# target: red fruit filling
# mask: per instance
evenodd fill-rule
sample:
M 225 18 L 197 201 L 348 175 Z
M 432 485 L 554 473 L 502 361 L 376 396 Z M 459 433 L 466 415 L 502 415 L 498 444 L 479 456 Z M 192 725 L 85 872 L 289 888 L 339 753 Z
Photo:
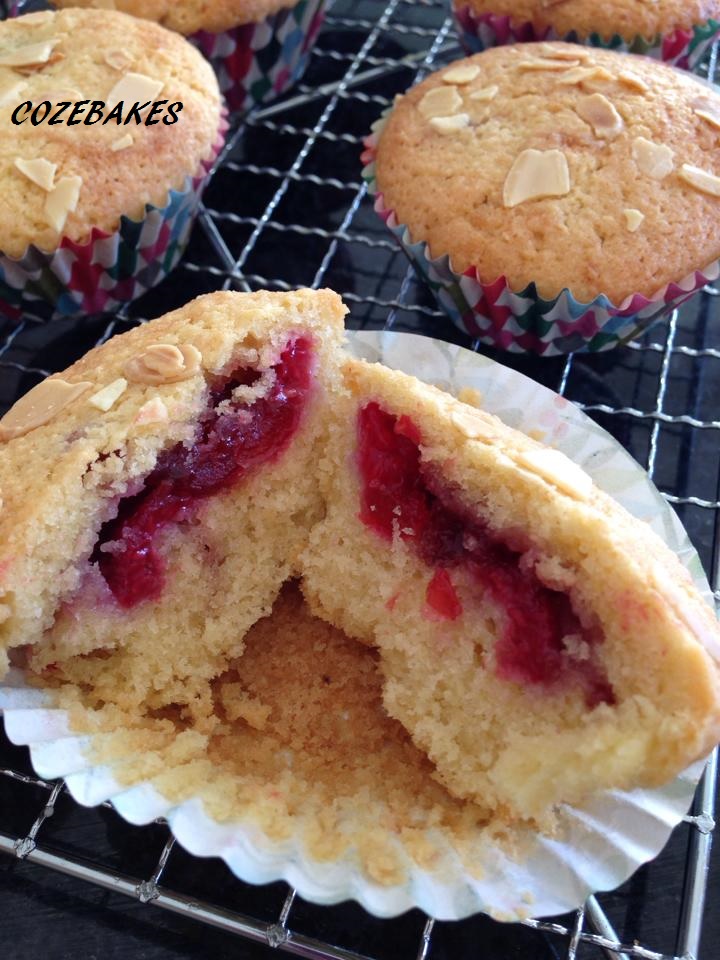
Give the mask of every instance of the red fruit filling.
M 251 368 L 240 368 L 213 386 L 206 415 L 200 421 L 194 443 L 190 446 L 179 443 L 159 457 L 156 467 L 146 479 L 140 492 L 121 500 L 116 518 L 104 524 L 92 556 L 118 604 L 126 609 L 161 595 L 164 584 L 164 564 L 156 546 L 156 539 L 161 529 L 190 517 L 199 502 L 237 484 L 261 466 L 274 460 L 286 449 L 299 425 L 312 382 L 312 349 L 309 339 L 299 338 L 288 343 L 274 369 L 274 379 L 266 395 L 248 403 L 233 400 L 232 394 L 236 387 L 255 383 L 262 374 Z
M 463 610 L 462 604 L 458 596 L 446 569 L 438 567 L 429 583 L 426 592 L 426 601 L 428 606 L 440 620 L 455 620 L 462 614 Z
M 452 494 L 428 474 L 420 459 L 420 432 L 408 417 L 390 415 L 372 402 L 359 411 L 359 463 L 362 481 L 360 520 L 388 541 L 395 532 L 435 571 L 426 593 L 427 604 L 443 619 L 456 619 L 463 611 L 447 570 L 463 565 L 490 599 L 504 611 L 504 627 L 494 649 L 498 675 L 504 679 L 534 685 L 551 686 L 564 678 L 577 680 L 583 687 L 588 706 L 614 702 L 613 690 L 599 665 L 592 660 L 574 661 L 568 657 L 562 640 L 572 634 L 588 645 L 590 652 L 602 639 L 601 631 L 585 629 L 574 612 L 568 594 L 546 587 L 532 571 L 520 569 L 521 551 L 515 550 L 477 516 L 470 516 L 453 502 Z

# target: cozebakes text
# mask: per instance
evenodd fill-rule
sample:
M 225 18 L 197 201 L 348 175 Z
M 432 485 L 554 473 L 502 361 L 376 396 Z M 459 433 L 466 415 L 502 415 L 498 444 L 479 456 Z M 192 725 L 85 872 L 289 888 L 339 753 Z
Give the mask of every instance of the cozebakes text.
M 54 104 L 46 100 L 35 105 L 29 100 L 22 103 L 14 110 L 11 117 L 13 124 L 20 125 L 29 120 L 34 127 L 44 123 L 51 125 L 64 124 L 70 126 L 82 124 L 87 125 L 114 123 L 119 126 L 131 124 L 151 126 L 161 122 L 166 125 L 174 125 L 179 119 L 179 115 L 184 106 L 182 102 L 170 102 L 166 99 L 142 103 L 138 101 L 126 108 L 122 100 L 109 107 L 105 101 L 92 101 L 88 99 L 75 102 L 65 101 Z M 148 114 L 143 117 L 145 110 Z

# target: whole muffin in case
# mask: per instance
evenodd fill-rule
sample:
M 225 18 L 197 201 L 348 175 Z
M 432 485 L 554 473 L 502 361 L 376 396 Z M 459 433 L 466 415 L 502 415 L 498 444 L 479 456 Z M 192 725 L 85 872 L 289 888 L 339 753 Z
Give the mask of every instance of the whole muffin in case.
M 0 310 L 13 318 L 26 309 L 40 316 L 105 310 L 134 298 L 163 278 L 182 254 L 208 171 L 221 145 L 225 125 L 218 85 L 210 67 L 192 46 L 170 31 L 109 10 L 34 13 L 0 24 L 0 176 L 3 198 L 0 220 Z M 151 105 L 131 117 L 134 103 Z M 123 101 L 114 118 L 109 115 Z
M 694 71 L 702 65 L 720 32 L 720 2 L 716 0 L 645 0 L 628 3 L 624 0 L 604 0 L 600 4 L 587 0 L 454 0 L 453 9 L 462 41 L 468 52 L 478 52 L 488 47 L 510 43 L 552 39 L 561 39 L 587 45 L 644 54 Z
M 231 110 L 246 110 L 282 93 L 299 80 L 305 70 L 324 16 L 325 0 L 217 0 L 211 3 L 200 0 L 111 0 L 104 0 L 55 0 L 55 7 L 77 7 L 104 8 L 109 5 L 135 16 L 157 22 L 184 35 L 204 53 L 216 70 L 222 91 Z
M 642 330 L 717 274 L 720 240 L 718 217 L 720 190 L 720 96 L 689 75 L 650 60 L 558 43 L 512 45 L 487 51 L 435 73 L 401 99 L 368 141 L 366 176 L 377 195 L 376 206 L 460 328 L 500 347 L 554 353 L 582 348 L 603 349 Z

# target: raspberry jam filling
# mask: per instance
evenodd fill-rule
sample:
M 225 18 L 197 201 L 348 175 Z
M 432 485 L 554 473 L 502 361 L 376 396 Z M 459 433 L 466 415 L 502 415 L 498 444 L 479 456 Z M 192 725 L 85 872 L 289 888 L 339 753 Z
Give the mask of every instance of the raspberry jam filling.
M 421 464 L 419 431 L 410 418 L 388 414 L 376 403 L 367 404 L 359 413 L 359 463 L 362 481 L 360 520 L 386 540 L 391 540 L 395 531 L 435 573 L 427 588 L 426 602 L 436 620 L 456 620 L 463 612 L 448 570 L 463 565 L 481 589 L 504 612 L 504 625 L 495 647 L 496 671 L 501 678 L 521 683 L 548 687 L 565 679 L 580 682 L 589 708 L 614 701 L 614 694 L 607 678 L 592 657 L 592 648 L 603 640 L 600 630 L 585 629 L 574 612 L 568 594 L 546 587 L 531 569 L 521 569 L 522 552 L 514 549 L 475 515 L 470 517 L 452 502 L 451 492 L 443 489 Z M 591 655 L 586 660 L 570 660 L 563 639 L 570 637 Z
M 273 370 L 272 384 L 266 393 L 249 404 L 233 399 L 233 392 L 237 387 L 251 385 L 261 378 L 260 372 L 251 368 L 240 368 L 213 386 L 207 413 L 200 421 L 194 443 L 190 446 L 179 443 L 161 455 L 154 470 L 146 479 L 140 492 L 121 500 L 116 518 L 104 524 L 92 556 L 118 604 L 126 609 L 161 595 L 164 583 L 164 564 L 156 545 L 156 538 L 163 528 L 188 518 L 200 501 L 234 486 L 260 467 L 276 459 L 288 446 L 299 425 L 312 382 L 312 348 L 308 338 L 298 338 L 288 343 Z

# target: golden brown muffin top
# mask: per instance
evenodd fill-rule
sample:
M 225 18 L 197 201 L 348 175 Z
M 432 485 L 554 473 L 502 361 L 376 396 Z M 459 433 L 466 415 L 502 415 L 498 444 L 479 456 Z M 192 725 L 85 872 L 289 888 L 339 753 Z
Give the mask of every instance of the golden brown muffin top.
M 134 16 L 159 23 L 186 36 L 201 30 L 216 33 L 222 32 L 244 24 L 258 22 L 281 9 L 294 6 L 298 0 L 55 0 L 55 6 L 60 8 L 77 7 L 119 10 Z
M 674 30 L 679 27 L 688 28 L 720 17 L 720 0 L 617 0 L 453 0 L 456 8 L 469 7 L 477 14 L 509 15 L 516 24 L 532 22 L 540 28 L 554 28 L 560 36 L 575 30 L 583 38 L 596 32 L 607 39 L 616 34 L 628 40 L 641 36 L 648 39 Z
M 482 280 L 490 283 L 503 274 L 516 292 L 536 281 L 541 296 L 551 298 L 568 286 L 577 299 L 587 301 L 604 292 L 615 304 L 637 291 L 649 296 L 720 257 L 720 96 L 693 76 L 648 59 L 561 43 L 496 47 L 433 74 L 398 101 L 381 134 L 377 154 L 377 188 L 415 242 L 426 241 L 434 258 L 448 253 L 456 273 L 475 266 Z
M 0 252 L 19 257 L 31 243 L 49 251 L 55 248 L 62 235 L 83 243 L 94 226 L 113 233 L 122 214 L 140 219 L 147 204 L 164 205 L 169 188 L 180 188 L 188 175 L 198 174 L 202 160 L 211 158 L 220 123 L 221 100 L 215 74 L 199 52 L 177 34 L 118 12 L 71 10 L 33 14 L 0 24 Z M 167 100 L 160 116 L 167 118 L 167 105 L 180 101 L 184 106 L 172 126 L 161 120 L 153 125 L 105 123 L 84 124 L 87 113 L 78 116 L 76 125 L 25 122 L 18 126 L 12 123 L 12 114 L 21 103 L 100 101 L 110 103 L 113 90 L 124 91 L 126 110 L 135 102 Z M 60 216 L 48 212 L 49 195 L 64 181 L 70 192 L 59 196 Z M 40 186 L 36 163 L 39 159 L 55 166 L 48 181 Z M 78 188 L 77 208 L 72 211 L 72 192 Z M 58 119 L 69 119 L 72 105 Z M 63 203 L 70 206 L 63 223 Z

